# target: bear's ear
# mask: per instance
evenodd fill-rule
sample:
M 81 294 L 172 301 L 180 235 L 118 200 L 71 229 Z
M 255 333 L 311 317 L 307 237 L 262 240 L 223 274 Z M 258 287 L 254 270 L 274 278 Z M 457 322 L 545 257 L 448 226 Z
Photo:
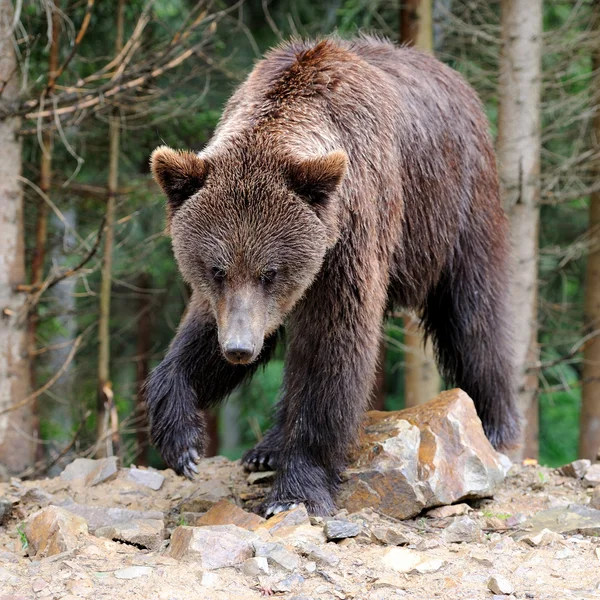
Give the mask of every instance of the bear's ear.
M 311 204 L 316 205 L 321 205 L 325 203 L 330 195 L 338 188 L 347 170 L 348 158 L 344 151 L 334 151 L 323 156 L 306 159 L 292 164 L 289 169 L 288 176 L 292 189 Z
M 191 151 L 176 151 L 164 146 L 160 146 L 152 153 L 150 161 L 151 169 L 154 177 L 168 198 L 170 208 L 174 210 L 178 208 L 189 198 L 203 186 L 208 170 L 208 164 Z

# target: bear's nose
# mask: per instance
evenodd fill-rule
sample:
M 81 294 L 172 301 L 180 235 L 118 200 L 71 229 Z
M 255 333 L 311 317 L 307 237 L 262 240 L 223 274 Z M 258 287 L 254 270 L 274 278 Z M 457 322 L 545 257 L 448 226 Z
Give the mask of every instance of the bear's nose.
M 227 343 L 223 349 L 225 356 L 230 362 L 237 363 L 247 362 L 252 357 L 254 349 L 252 345 L 248 342 L 244 342 L 243 340 L 234 340 L 231 342 Z

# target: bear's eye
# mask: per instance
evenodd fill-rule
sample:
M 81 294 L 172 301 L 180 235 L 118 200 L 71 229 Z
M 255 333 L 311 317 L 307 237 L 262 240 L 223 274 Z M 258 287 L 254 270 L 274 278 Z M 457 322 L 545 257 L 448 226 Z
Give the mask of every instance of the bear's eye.
M 218 267 L 213 267 L 211 270 L 211 274 L 213 278 L 214 281 L 220 283 L 224 281 L 226 277 L 226 273 L 222 268 Z
M 269 284 L 273 283 L 275 279 L 277 274 L 277 270 L 273 268 L 274 269 L 267 269 L 265 270 L 261 273 L 260 278 L 261 283 L 265 284 Z

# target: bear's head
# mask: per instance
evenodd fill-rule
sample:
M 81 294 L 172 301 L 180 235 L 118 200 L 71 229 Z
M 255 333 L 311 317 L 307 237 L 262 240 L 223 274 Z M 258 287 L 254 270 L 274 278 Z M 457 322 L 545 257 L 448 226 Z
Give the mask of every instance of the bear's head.
M 260 355 L 265 337 L 276 331 L 292 308 L 311 284 L 321 268 L 326 252 L 335 242 L 338 235 L 338 204 L 336 192 L 346 172 L 348 156 L 342 151 L 297 160 L 268 156 L 248 158 L 248 153 L 229 152 L 225 155 L 204 157 L 188 152 L 175 151 L 163 146 L 154 151 L 151 160 L 153 174 L 167 196 L 168 221 L 175 255 L 182 275 L 199 297 L 207 300 L 215 316 L 222 353 L 229 362 L 248 365 Z

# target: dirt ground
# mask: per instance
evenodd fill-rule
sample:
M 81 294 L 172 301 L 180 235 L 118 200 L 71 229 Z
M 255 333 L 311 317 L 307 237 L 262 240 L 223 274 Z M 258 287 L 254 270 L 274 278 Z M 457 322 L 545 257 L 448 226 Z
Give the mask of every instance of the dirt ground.
M 248 508 L 258 503 L 267 486 L 249 485 L 240 465 L 221 458 L 203 460 L 200 479 L 190 483 L 168 470 L 159 472 L 166 478 L 158 492 L 128 479 L 124 468 L 116 478 L 92 487 L 80 480 L 66 481 L 59 478 L 0 484 L 0 497 L 13 502 L 12 514 L 0 529 L 0 599 L 73 599 L 78 598 L 135 600 L 256 599 L 273 594 L 283 598 L 380 600 L 401 598 L 458 600 L 495 598 L 489 584 L 491 576 L 503 576 L 508 586 L 496 597 L 547 600 L 600 598 L 600 538 L 593 534 L 557 535 L 535 547 L 513 538 L 523 527 L 523 519 L 550 508 L 589 503 L 591 490 L 584 488 L 579 480 L 559 475 L 557 471 L 537 466 L 514 466 L 494 498 L 470 503 L 472 510 L 468 515 L 475 523 L 475 530 L 464 534 L 473 541 L 455 542 L 446 529 L 461 517 L 433 518 L 425 515 L 399 523 L 368 510 L 342 518 L 361 524 L 362 532 L 356 537 L 337 542 L 326 542 L 321 521 L 299 529 L 296 536 L 324 551 L 323 556 L 299 550 L 293 533 L 277 541 L 299 557 L 297 566 L 289 571 L 271 566 L 268 575 L 246 575 L 239 566 L 206 571 L 195 561 L 177 560 L 168 555 L 168 538 L 160 550 L 152 551 L 90 535 L 75 549 L 41 559 L 29 557 L 23 522 L 40 507 L 72 501 L 81 505 L 164 512 L 167 537 L 177 525 L 190 524 L 213 502 L 225 496 Z M 409 544 L 399 547 L 375 542 L 370 530 L 384 526 L 395 527 L 395 533 L 404 535 Z

